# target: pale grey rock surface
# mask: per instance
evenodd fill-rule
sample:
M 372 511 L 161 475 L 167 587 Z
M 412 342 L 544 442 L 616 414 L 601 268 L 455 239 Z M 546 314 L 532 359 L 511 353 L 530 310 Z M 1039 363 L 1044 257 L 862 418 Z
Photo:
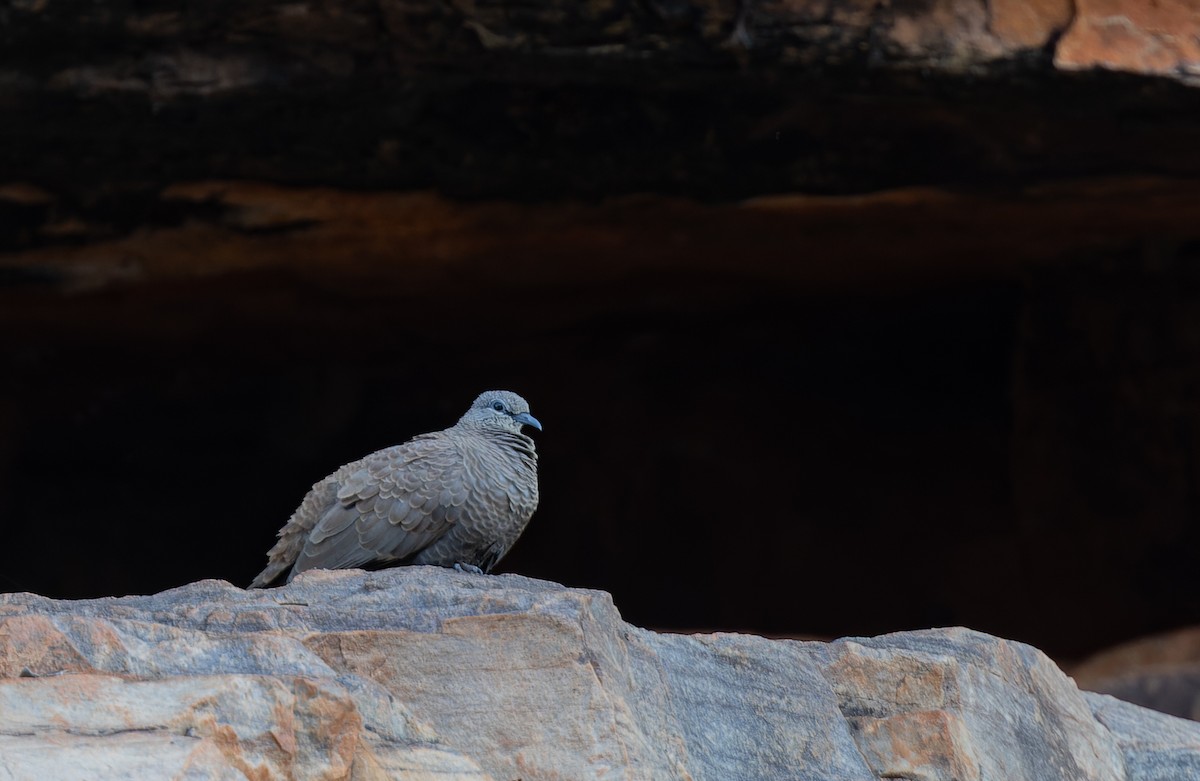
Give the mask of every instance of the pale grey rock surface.
M 439 568 L 409 567 L 374 573 L 312 571 L 279 590 L 249 591 L 209 580 L 152 596 L 67 602 L 25 594 L 0 595 L 0 779 L 364 779 L 533 781 L 567 779 L 822 779 L 849 781 L 891 778 L 1137 781 L 1200 778 L 1200 726 L 1098 695 L 1085 695 L 1037 649 L 963 629 L 932 630 L 822 643 L 775 640 L 734 634 L 661 635 L 624 624 L 607 594 L 513 576 L 477 576 Z
M 1179 781 L 1200 779 L 1200 755 L 1195 746 L 1198 723 L 1156 712 L 1106 695 L 1087 692 L 1085 697 L 1099 721 L 1116 737 L 1123 756 L 1129 781 Z

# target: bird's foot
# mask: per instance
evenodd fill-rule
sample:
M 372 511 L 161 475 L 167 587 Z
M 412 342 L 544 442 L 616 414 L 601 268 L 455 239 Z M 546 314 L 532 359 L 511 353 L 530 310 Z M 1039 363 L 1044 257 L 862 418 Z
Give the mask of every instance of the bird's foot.
M 453 567 L 457 572 L 465 572 L 480 575 L 485 574 L 480 567 L 462 562 L 456 562 Z

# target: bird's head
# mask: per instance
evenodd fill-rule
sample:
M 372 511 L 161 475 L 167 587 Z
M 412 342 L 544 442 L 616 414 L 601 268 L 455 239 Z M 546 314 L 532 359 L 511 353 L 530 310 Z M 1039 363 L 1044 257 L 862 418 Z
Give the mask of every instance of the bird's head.
M 542 427 L 539 421 L 529 413 L 529 403 L 520 396 L 509 391 L 498 390 L 485 392 L 478 396 L 468 410 L 459 421 L 459 425 L 488 430 L 508 431 L 520 433 L 523 426 L 532 426 L 540 431 Z

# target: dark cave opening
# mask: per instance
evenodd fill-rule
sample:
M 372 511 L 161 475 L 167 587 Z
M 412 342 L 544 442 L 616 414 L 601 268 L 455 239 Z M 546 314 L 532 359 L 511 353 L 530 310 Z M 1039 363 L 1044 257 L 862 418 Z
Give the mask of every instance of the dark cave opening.
M 6 588 L 68 598 L 151 592 L 212 576 L 244 585 L 260 566 L 273 537 L 311 483 L 347 461 L 421 432 L 451 424 L 474 393 L 492 385 L 519 389 L 547 428 L 540 436 L 542 504 L 527 532 L 498 570 L 611 591 L 628 621 L 664 629 L 732 629 L 782 635 L 831 636 L 959 624 L 1031 642 L 1056 654 L 1073 655 L 1180 620 L 1145 604 L 1163 589 L 1145 566 L 1119 574 L 1129 597 L 1119 604 L 1074 608 L 1103 624 L 1063 620 L 1056 598 L 1064 575 L 1092 570 L 1038 550 L 1045 538 L 1076 539 L 1079 556 L 1095 557 L 1130 544 L 1114 525 L 1084 536 L 1077 516 L 1036 525 L 1037 475 L 1022 467 L 1020 355 L 1026 354 L 1030 285 L 996 280 L 897 289 L 808 291 L 719 277 L 635 280 L 587 319 L 540 328 L 535 317 L 498 327 L 487 309 L 460 309 L 446 326 L 415 302 L 398 323 L 396 311 L 329 294 L 313 283 L 250 277 L 212 282 L 191 300 L 227 303 L 191 313 L 186 326 L 134 335 L 105 326 L 126 303 L 120 294 L 97 294 L 79 327 L 7 344 L 1 511 L 10 534 L 1 568 Z M 142 318 L 168 321 L 180 304 L 165 289 Z M 559 303 L 607 296 L 608 292 L 585 288 L 561 293 Z

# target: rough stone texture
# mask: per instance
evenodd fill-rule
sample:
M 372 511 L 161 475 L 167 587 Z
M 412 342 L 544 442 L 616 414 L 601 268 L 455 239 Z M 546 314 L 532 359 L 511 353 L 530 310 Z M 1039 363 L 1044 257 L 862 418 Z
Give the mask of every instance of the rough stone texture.
M 1135 73 L 1171 76 L 1191 81 L 1200 80 L 1200 7 L 1192 0 L 1158 0 L 1154 2 L 1134 2 L 1126 0 L 1076 0 L 1076 12 L 1073 22 L 1059 42 L 1055 54 L 1055 66 L 1066 69 L 1101 68 Z
M 1127 775 L 1131 781 L 1170 781 L 1200 777 L 1200 755 L 1186 748 L 1194 739 L 1194 726 L 1182 720 L 1148 711 L 1110 696 L 1088 693 L 1085 697 L 1099 721 L 1114 734 L 1118 735 Z
M 1067 28 L 1074 15 L 1075 0 L 991 0 L 988 4 L 991 12 L 990 29 L 1002 41 L 1014 47 L 1039 47 L 1047 45 L 1060 33 Z
M 174 772 L 147 772 L 171 768 L 175 764 L 227 767 L 234 777 L 261 775 L 280 778 L 349 778 L 356 763 L 362 776 L 379 763 L 366 745 L 361 716 L 347 691 L 313 679 L 284 680 L 255 675 L 177 676 L 145 681 L 99 674 L 64 674 L 43 678 L 16 678 L 0 681 L 0 709 L 6 739 L 34 737 L 51 753 L 31 764 L 18 753 L 15 763 L 2 751 L 9 772 L 19 777 L 36 777 L 37 761 L 47 764 L 48 778 L 62 777 L 48 761 L 59 748 L 79 752 L 80 762 L 63 761 L 62 768 L 93 766 L 88 755 L 104 743 L 97 739 L 76 747 L 74 736 L 93 738 L 120 737 L 113 747 L 96 751 L 94 763 L 118 778 L 123 771 L 133 777 L 174 777 Z M 162 749 L 165 763 L 158 768 L 143 767 Z M 134 733 L 142 740 L 124 740 Z M 193 768 L 180 775 L 190 778 Z
M 356 0 L 291 3 L 273 0 L 247 8 L 179 8 L 167 3 L 110 4 L 100 13 L 79 2 L 16 3 L 0 21 L 12 51 L 28 58 L 48 35 L 104 36 L 109 40 L 87 53 L 94 54 L 123 39 L 145 47 L 130 57 L 41 58 L 32 72 L 8 71 L 3 85 L 10 94 L 37 87 L 39 80 L 59 92 L 147 94 L 164 103 L 192 94 L 205 97 L 304 79 L 340 77 L 386 67 L 464 67 L 481 61 L 555 56 L 570 70 L 582 61 L 680 63 L 707 60 L 725 64 L 745 55 L 785 64 L 854 62 L 866 47 L 877 63 L 903 67 L 930 63 L 955 71 L 1004 59 L 1057 42 L 1061 67 L 1078 68 L 1096 65 L 1138 73 L 1185 75 L 1198 54 L 1189 37 L 1197 22 L 1197 10 L 1188 0 L 1141 3 L 1134 0 L 964 0 L 884 4 L 866 0 L 750 0 L 739 4 L 725 0 L 645 4 L 579 3 L 545 0 L 515 9 L 483 3 L 384 2 L 377 5 Z M 264 50 L 246 44 L 271 39 L 281 42 L 280 50 Z M 373 61 L 361 58 L 371 52 L 385 55 Z
M 1069 672 L 1081 688 L 1103 693 L 1175 716 L 1200 720 L 1200 628 L 1190 628 L 1129 642 L 1099 653 L 1071 667 Z
M 799 190 L 841 192 L 932 182 L 1008 182 L 1036 171 L 1140 173 L 1196 172 L 1194 95 L 1188 86 L 1197 68 L 1196 13 L 1185 0 L 1080 2 L 1075 14 L 1069 0 L 936 0 L 932 2 L 667 0 L 629 3 L 540 0 L 515 9 L 506 4 L 333 0 L 265 0 L 251 5 L 108 2 L 101 11 L 85 0 L 13 3 L 0 16 L 0 104 L 5 110 L 7 143 L 0 150 L 0 185 L 32 183 L 85 203 L 140 188 L 210 177 L 443 191 L 474 196 L 554 197 L 655 191 L 723 198 Z
M 413 567 L 375 573 L 314 571 L 277 590 L 250 593 L 213 580 L 152 596 L 63 603 L 23 593 L 0 596 L 0 774 L 16 779 L 87 777 L 401 779 L 825 779 L 870 781 L 881 776 L 929 779 L 1129 780 L 1180 777 L 1200 766 L 1200 727 L 1098 696 L 1087 700 L 1043 654 L 1028 646 L 961 629 L 923 631 L 824 643 L 769 640 L 745 635 L 660 635 L 623 623 L 607 595 L 514 576 L 473 576 L 437 568 Z
M 0 736 L 0 771 L 15 781 L 50 779 L 65 781 L 116 781 L 120 779 L 169 779 L 173 781 L 246 781 L 247 775 L 235 768 L 213 741 L 177 735 L 124 734 L 95 737 L 72 734 L 61 734 L 52 736 Z M 72 728 L 88 726 L 72 722 Z

